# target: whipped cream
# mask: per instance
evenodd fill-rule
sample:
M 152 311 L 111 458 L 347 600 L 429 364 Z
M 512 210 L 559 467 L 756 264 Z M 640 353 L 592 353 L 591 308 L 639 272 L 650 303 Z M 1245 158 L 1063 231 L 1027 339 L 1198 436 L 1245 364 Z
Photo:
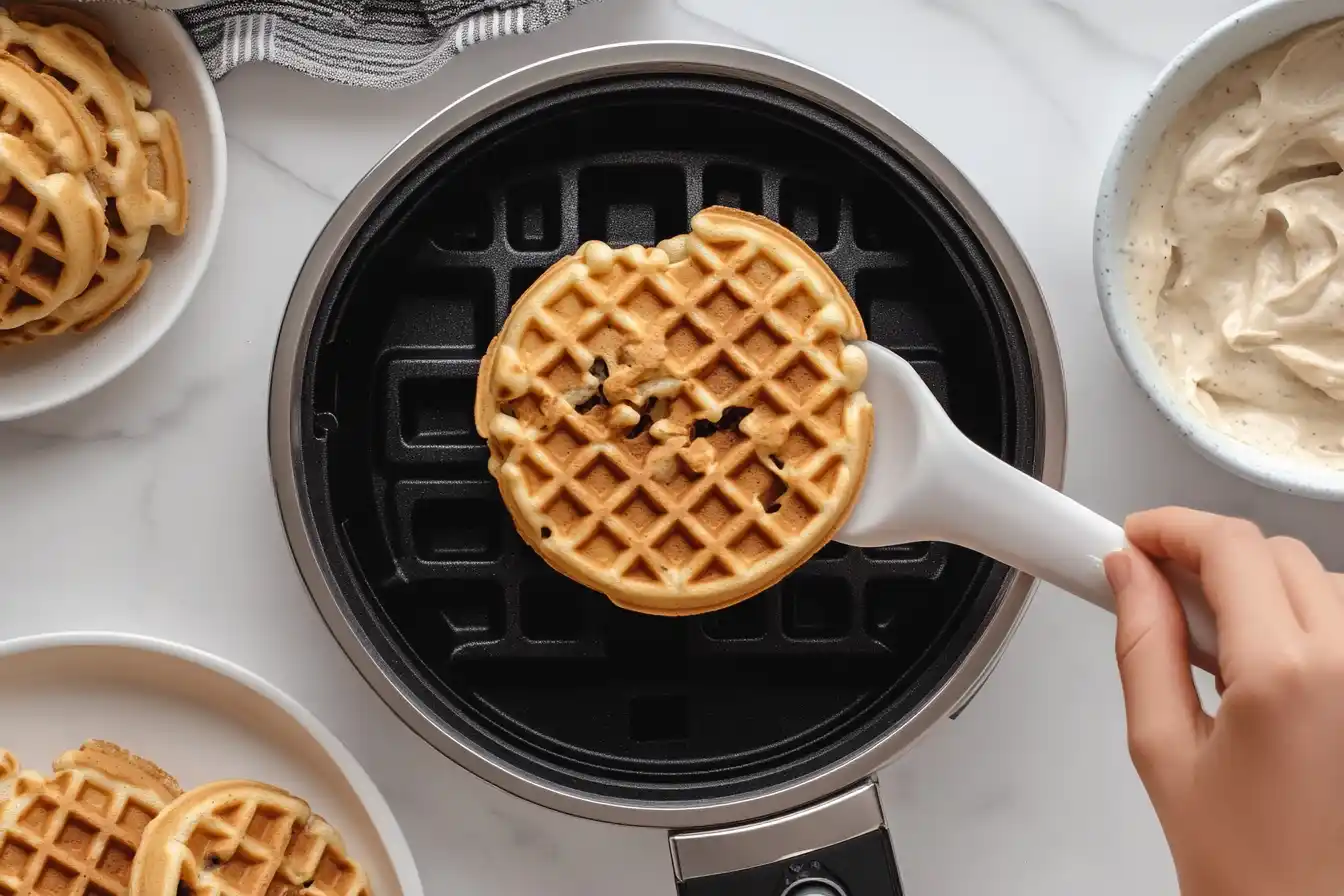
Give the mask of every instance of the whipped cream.
M 1302 31 L 1235 64 L 1212 80 L 1177 116 L 1163 137 L 1135 195 L 1126 247 L 1128 281 L 1139 323 L 1160 365 L 1182 396 L 1202 411 L 1213 426 L 1258 449 L 1344 470 L 1344 151 L 1344 19 Z

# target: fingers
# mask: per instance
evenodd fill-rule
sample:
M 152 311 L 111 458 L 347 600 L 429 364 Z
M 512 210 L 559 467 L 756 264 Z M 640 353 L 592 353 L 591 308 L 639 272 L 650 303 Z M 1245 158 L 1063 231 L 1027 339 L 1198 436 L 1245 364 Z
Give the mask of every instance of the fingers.
M 1240 657 L 1252 662 L 1268 654 L 1281 654 L 1299 637 L 1301 629 L 1286 590 L 1273 552 L 1258 528 L 1249 522 L 1181 508 L 1169 508 L 1132 515 L 1126 522 L 1126 534 L 1135 546 L 1152 557 L 1170 560 L 1199 576 L 1219 629 L 1220 661 L 1226 674 L 1229 657 Z
M 1344 630 L 1344 596 L 1337 581 L 1338 577 L 1328 573 L 1314 553 L 1302 542 L 1292 538 L 1274 537 L 1268 543 L 1277 566 L 1289 600 L 1300 623 L 1305 630 L 1334 632 Z
M 1116 593 L 1117 621 L 1116 651 L 1124 695 L 1131 754 L 1150 791 L 1156 779 L 1178 773 L 1193 759 L 1207 720 L 1196 692 L 1187 652 L 1187 632 L 1183 614 L 1170 586 L 1151 561 L 1135 552 L 1115 553 L 1105 559 L 1105 571 Z

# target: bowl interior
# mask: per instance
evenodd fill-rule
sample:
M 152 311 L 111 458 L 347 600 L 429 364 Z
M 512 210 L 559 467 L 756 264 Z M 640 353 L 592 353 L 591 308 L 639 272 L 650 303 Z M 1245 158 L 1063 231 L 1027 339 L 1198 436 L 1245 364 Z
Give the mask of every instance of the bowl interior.
M 139 295 L 105 324 L 86 335 L 67 334 L 0 350 L 0 420 L 13 419 L 44 411 L 84 395 L 116 376 L 141 356 L 162 336 L 187 304 L 203 272 L 216 239 L 225 190 L 225 150 L 222 118 L 212 83 L 191 40 L 171 14 L 132 5 L 100 4 L 91 13 L 108 26 L 121 49 L 144 71 L 154 92 L 154 105 L 171 111 L 179 123 L 189 178 L 190 219 L 186 233 L 178 239 L 155 229 L 147 255 L 155 266 Z
M 1269 455 L 1218 430 L 1172 389 L 1166 372 L 1159 367 L 1134 314 L 1125 276 L 1127 260 L 1123 251 L 1135 190 L 1142 181 L 1149 159 L 1175 116 L 1214 76 L 1242 58 L 1315 23 L 1344 17 L 1344 7 L 1336 0 L 1274 0 L 1253 5 L 1217 24 L 1171 62 L 1157 79 L 1144 103 L 1123 128 L 1103 176 L 1095 224 L 1094 264 L 1103 316 L 1123 362 L 1163 415 L 1209 458 L 1242 477 L 1285 492 L 1344 502 L 1344 474 L 1291 458 Z

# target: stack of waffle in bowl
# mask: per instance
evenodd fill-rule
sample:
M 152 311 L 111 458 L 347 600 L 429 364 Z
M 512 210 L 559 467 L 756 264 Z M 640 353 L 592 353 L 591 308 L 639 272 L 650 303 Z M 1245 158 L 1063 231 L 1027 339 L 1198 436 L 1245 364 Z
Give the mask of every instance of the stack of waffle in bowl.
M 105 741 L 92 741 L 57 758 L 49 775 L 21 769 L 16 758 L 0 749 L 0 894 L 10 896 L 372 896 L 366 873 L 347 853 L 340 835 L 302 800 L 266 783 L 238 780 L 216 781 L 184 792 L 176 780 L 154 764 Z
M 138 293 L 152 269 L 146 254 L 155 227 L 179 237 L 185 230 L 188 214 L 187 175 L 176 121 L 167 111 L 152 108 L 152 92 L 145 77 L 96 20 L 79 11 L 57 6 L 14 6 L 0 10 L 0 347 L 72 331 L 85 332 L 104 322 Z

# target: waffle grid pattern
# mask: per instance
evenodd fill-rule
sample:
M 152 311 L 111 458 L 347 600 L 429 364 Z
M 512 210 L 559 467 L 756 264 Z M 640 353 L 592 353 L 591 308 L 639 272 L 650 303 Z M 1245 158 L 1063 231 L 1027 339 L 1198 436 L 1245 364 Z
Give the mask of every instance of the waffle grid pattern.
M 4 51 L 38 73 L 52 77 L 68 90 L 75 105 L 83 107 L 104 130 L 117 132 L 111 141 L 127 151 L 94 161 L 102 184 L 110 193 L 112 185 L 125 181 L 130 189 L 135 189 L 135 181 L 131 176 L 138 167 L 140 151 L 127 141 L 145 139 L 135 118 L 138 86 L 115 67 L 109 56 L 107 65 L 101 65 L 99 55 L 107 55 L 107 48 L 83 44 L 84 37 L 57 19 L 54 31 L 37 32 L 25 29 L 21 22 L 7 20 L 0 22 L 0 41 L 4 41 Z
M 66 262 L 66 253 L 59 224 L 53 211 L 24 186 L 15 172 L 0 167 L 0 232 L 0 305 L 0 312 L 13 314 L 28 306 L 49 306 L 58 302 L 57 287 Z
M 452 197 L 468 209 L 447 228 L 431 232 L 412 256 L 414 266 L 448 290 L 433 305 L 440 318 L 432 348 L 396 351 L 384 361 L 381 392 L 389 423 L 380 434 L 385 480 L 382 494 L 393 516 L 397 577 L 427 591 L 442 586 L 454 591 L 460 608 L 447 623 L 455 659 L 587 658 L 602 654 L 602 637 L 595 627 L 540 622 L 562 614 L 532 609 L 546 603 L 571 607 L 582 618 L 597 620 L 604 597 L 573 586 L 548 568 L 519 537 L 486 468 L 488 449 L 475 434 L 470 414 L 480 356 L 519 296 L 543 270 L 590 238 L 607 238 L 615 246 L 655 241 L 685 231 L 688 218 L 711 203 L 740 207 L 780 220 L 818 251 L 856 299 L 872 337 L 902 352 L 946 403 L 950 388 L 935 335 L 924 318 L 884 285 L 911 265 L 896 236 L 866 228 L 849 197 L 766 169 L 764 176 L 736 160 L 716 155 L 662 157 L 642 152 L 638 166 L 617 153 L 561 171 L 558 179 L 523 179 L 478 197 Z M 783 649 L 804 656 L 886 655 L 889 628 L 902 613 L 879 595 L 890 589 L 928 589 L 949 562 L 947 546 L 923 544 L 859 550 L 831 543 L 783 582 L 748 602 L 689 622 L 695 651 L 711 655 L 769 655 Z M 595 223 L 580 186 L 610 185 L 612 172 L 625 172 L 628 181 L 645 182 L 678 174 L 662 188 L 677 198 L 677 216 L 661 231 L 658 216 L 671 217 L 671 205 L 624 203 L 618 189 L 595 197 L 605 208 Z M 445 626 L 444 617 L 416 612 L 414 625 Z M 426 307 L 412 295 L 405 298 L 409 313 L 426 318 Z
M 54 77 L 68 89 L 72 87 L 71 96 L 75 105 L 84 107 L 96 121 L 108 121 L 105 112 L 89 92 L 68 73 L 50 65 L 41 60 L 31 48 L 31 40 L 13 23 L 0 24 L 0 41 L 4 41 L 3 51 L 11 57 L 22 61 L 23 65 L 38 73 Z M 4 124 L 4 130 L 17 136 L 26 137 L 32 134 L 32 124 L 17 105 L 0 102 L 0 124 Z
M 694 617 L 660 618 L 625 611 L 551 570 L 517 533 L 487 468 L 488 449 L 475 434 L 473 408 L 478 361 L 517 297 L 548 267 L 589 239 L 646 246 L 685 232 L 692 215 L 707 205 L 734 205 L 778 220 L 814 247 L 856 299 L 872 339 L 910 358 L 965 431 L 992 452 L 1025 466 L 1034 458 L 1029 355 L 1009 295 L 968 227 L 909 162 L 840 116 L 783 92 L 708 76 L 658 74 L 574 85 L 514 106 L 445 146 L 388 196 L 349 249 L 320 303 L 303 384 L 302 488 L 351 625 L 442 726 L 471 729 L 485 751 L 562 787 L 598 787 L 615 797 L 662 800 L 739 795 L 835 763 L 924 699 L 991 609 L 1005 570 L 970 552 L 928 545 L 873 552 L 830 545 L 765 593 L 725 610 Z
M 101 324 L 138 294 L 151 267 L 143 258 L 152 228 L 161 227 L 171 235 L 182 235 L 188 216 L 188 183 L 176 121 L 167 112 L 150 108 L 152 94 L 141 72 L 111 44 L 101 24 L 80 11 L 63 7 L 19 4 L 0 11 L 0 45 L 5 61 L 0 71 L 8 92 L 0 104 L 0 131 L 31 140 L 36 96 L 62 109 L 70 118 L 65 127 L 47 130 L 60 139 L 43 158 L 91 185 L 98 238 L 90 258 L 78 250 L 86 244 L 37 210 L 27 208 L 30 198 L 1 183 L 5 197 L 0 212 L 0 273 L 7 284 L 0 293 L 0 346 L 15 345 L 74 330 L 82 333 Z M 65 271 L 67 282 L 58 296 L 46 284 Z M 15 95 L 22 88 L 39 93 Z M 65 212 L 59 223 L 72 223 Z
M 682 600 L 722 600 L 719 582 L 729 580 L 733 597 L 789 560 L 789 550 L 805 543 L 828 501 L 845 501 L 838 491 L 846 448 L 863 437 L 846 430 L 844 375 L 838 367 L 840 342 L 834 335 L 817 343 L 805 335 L 806 323 L 817 310 L 797 271 L 783 273 L 753 244 L 692 244 L 697 279 L 688 286 L 665 273 L 644 275 L 619 262 L 611 275 L 557 287 L 532 319 L 517 325 L 519 345 L 529 369 L 540 372 L 527 395 L 504 404 L 515 410 L 529 437 L 503 445 L 508 466 L 521 472 L 526 494 L 513 496 L 544 519 L 543 538 L 553 529 L 574 547 L 577 568 L 596 581 L 613 569 L 624 590 L 672 587 Z M 669 369 L 685 382 L 670 404 L 668 420 L 690 429 L 694 421 L 716 419 L 735 404 L 756 408 L 735 435 L 716 433 L 699 446 L 715 460 L 703 476 L 675 462 L 670 476 L 650 475 L 648 456 L 656 443 L 646 438 L 622 438 L 603 446 L 601 423 L 596 429 L 562 394 L 592 358 L 626 336 L 662 327 L 668 332 Z M 542 436 L 526 410 L 548 400 L 563 402 L 564 420 Z M 756 425 L 786 434 L 770 468 L 755 442 L 743 436 Z
M 678 165 L 643 152 L 637 165 L 621 154 L 603 157 L 588 165 L 562 169 L 558 178 L 521 179 L 479 197 L 452 197 L 467 212 L 428 234 L 412 254 L 412 264 L 438 292 L 432 299 L 404 296 L 408 316 L 436 321 L 432 336 L 392 322 L 404 343 L 426 342 L 424 349 L 399 349 L 384 358 L 380 401 L 389 424 L 380 431 L 380 498 L 388 508 L 397 567 L 389 573 L 392 592 L 385 605 L 395 624 L 413 640 L 436 673 L 456 682 L 489 681 L 529 661 L 542 662 L 552 680 L 582 682 L 593 662 L 619 665 L 628 650 L 645 651 L 651 663 L 770 661 L 786 656 L 819 672 L 841 662 L 876 678 L 882 665 L 913 662 L 937 636 L 945 585 L 938 584 L 955 553 L 946 546 L 925 544 L 861 550 L 829 544 L 783 582 L 732 608 L 685 620 L 670 654 L 659 631 L 550 569 L 518 535 L 485 465 L 489 451 L 473 431 L 472 402 L 480 356 L 521 293 L 551 264 L 591 237 L 617 244 L 648 243 L 685 231 L 688 219 L 712 203 L 742 207 L 780 220 L 820 253 L 858 302 L 871 337 L 905 354 L 946 404 L 951 395 L 938 335 L 918 304 L 903 300 L 898 287 L 912 272 L 899 235 L 872 227 L 847 195 L 766 169 L 764 176 L 730 157 L 677 155 Z M 630 686 L 625 714 L 602 722 L 600 739 L 642 756 L 670 741 L 695 748 L 695 720 L 712 709 L 666 693 L 656 684 Z M 623 201 L 621 179 L 608 176 L 623 171 L 631 182 L 663 181 L 660 191 L 677 199 L 664 205 Z M 561 730 L 564 723 L 541 721 L 542 730 Z M 595 192 L 601 214 L 584 197 Z
M 63 771 L 47 782 L 30 772 L 32 793 L 20 792 L 1 812 L 7 823 L 12 812 L 15 820 L 0 827 L 0 896 L 29 893 L 45 896 L 124 896 L 128 893 L 132 864 L 145 827 L 158 811 L 123 788 L 114 787 L 81 769 Z
M 302 819 L 275 802 L 257 798 L 240 798 L 198 818 L 194 829 L 183 839 L 194 851 L 183 855 L 182 862 L 193 867 L 180 873 L 182 881 L 195 880 L 195 886 L 183 885 L 176 892 L 182 896 L 267 896 L 279 892 L 319 896 L 369 896 L 366 879 L 346 857 L 327 824 L 315 816 Z

